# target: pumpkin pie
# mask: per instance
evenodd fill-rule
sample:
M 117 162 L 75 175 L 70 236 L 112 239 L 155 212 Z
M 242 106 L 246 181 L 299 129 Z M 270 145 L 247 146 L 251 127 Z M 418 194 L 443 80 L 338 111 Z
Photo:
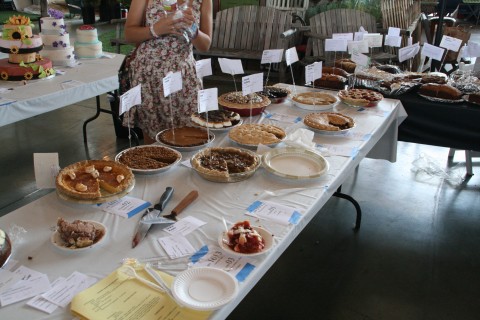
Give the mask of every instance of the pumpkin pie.
M 86 160 L 69 165 L 61 170 L 57 176 L 56 181 L 56 185 L 57 191 L 69 197 L 84 200 L 90 200 L 105 196 L 122 192 L 128 189 L 134 182 L 134 175 L 128 167 L 120 163 L 114 161 L 100 160 Z
M 255 145 L 262 144 L 266 145 L 271 144 L 275 144 L 280 142 L 286 137 L 286 133 L 283 129 L 276 126 L 265 124 L 244 124 L 230 130 L 229 135 L 230 139 L 240 144 L 249 145 Z
M 297 102 L 302 104 L 315 105 L 329 105 L 333 104 L 337 102 L 337 98 L 334 96 L 330 94 L 322 92 L 303 92 L 305 93 L 300 93 L 294 96 L 292 99 Z
M 185 126 L 186 127 L 182 127 L 167 129 L 160 132 L 157 136 L 157 141 L 170 146 L 177 147 L 192 147 L 204 145 L 209 142 L 209 136 L 206 130 L 202 128 Z M 213 134 L 210 134 L 210 141 L 214 138 Z

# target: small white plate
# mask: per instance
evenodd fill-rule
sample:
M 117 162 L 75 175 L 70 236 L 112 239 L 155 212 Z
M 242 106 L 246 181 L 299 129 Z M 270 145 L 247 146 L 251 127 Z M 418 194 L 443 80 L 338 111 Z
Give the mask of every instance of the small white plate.
M 88 220 L 84 220 L 84 221 L 89 222 L 95 225 L 96 228 L 103 230 L 103 235 L 97 239 L 96 240 L 93 244 L 93 245 L 81 248 L 71 248 L 67 246 L 66 245 L 65 241 L 61 238 L 59 233 L 57 230 L 53 232 L 51 236 L 51 240 L 52 244 L 61 250 L 71 252 L 78 252 L 83 251 L 90 250 L 106 240 L 107 228 L 102 223 L 95 221 Z
M 215 310 L 230 302 L 236 295 L 238 291 L 238 284 L 236 279 L 224 270 L 206 267 L 199 267 L 186 270 L 176 276 L 172 284 L 172 293 L 175 298 L 180 304 L 195 310 Z
M 271 249 L 273 245 L 273 237 L 274 237 L 271 233 L 264 229 L 260 227 L 252 226 L 252 229 L 256 230 L 260 234 L 264 240 L 265 246 L 262 251 L 253 253 L 245 253 L 237 252 L 231 249 L 228 245 L 229 241 L 230 241 L 226 231 L 221 233 L 218 239 L 219 246 L 224 250 L 229 253 L 233 255 L 240 256 L 246 256 L 248 257 L 260 255 L 265 253 Z
M 262 164 L 267 171 L 273 174 L 284 178 L 300 180 L 301 179 L 309 179 L 318 178 L 329 170 L 329 163 L 324 157 L 319 154 L 309 150 L 300 148 L 282 148 L 272 150 L 266 153 L 262 157 Z M 291 166 L 293 162 L 295 165 Z

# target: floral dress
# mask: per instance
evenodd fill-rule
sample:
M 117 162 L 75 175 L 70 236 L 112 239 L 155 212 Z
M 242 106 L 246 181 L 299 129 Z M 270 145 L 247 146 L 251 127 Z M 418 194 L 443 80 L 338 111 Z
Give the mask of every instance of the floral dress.
M 174 35 L 166 35 L 143 42 L 137 49 L 135 57 L 132 61 L 129 69 L 132 88 L 141 83 L 142 104 L 131 108 L 128 115 L 124 115 L 123 126 L 140 127 L 144 134 L 154 138 L 158 132 L 168 128 L 189 124 L 191 114 L 197 110 L 197 93 L 200 88 L 200 83 L 196 75 L 195 63 L 192 44 L 182 36 Z M 168 97 L 164 97 L 163 86 L 163 78 L 170 72 L 181 72 L 182 78 L 182 89 L 169 95 Z M 157 22 L 163 14 L 162 0 L 153 0 L 147 5 L 146 20 L 147 27 Z M 200 22 L 200 9 L 202 0 L 193 0 L 192 9 L 195 20 L 198 26 Z

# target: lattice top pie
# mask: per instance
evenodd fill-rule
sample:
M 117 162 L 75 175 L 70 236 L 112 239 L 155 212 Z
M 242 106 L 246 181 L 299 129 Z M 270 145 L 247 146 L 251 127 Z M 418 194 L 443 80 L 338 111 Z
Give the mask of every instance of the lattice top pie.
M 338 95 L 341 100 L 346 103 L 351 105 L 358 106 L 365 106 L 363 107 L 372 106 L 376 106 L 379 101 L 383 99 L 383 95 L 379 93 L 372 90 L 364 89 L 348 89 L 339 91 Z
M 287 135 L 283 129 L 276 126 L 264 124 L 244 124 L 232 129 L 229 133 L 229 138 L 238 143 L 248 145 L 269 144 L 273 144 L 281 142 Z

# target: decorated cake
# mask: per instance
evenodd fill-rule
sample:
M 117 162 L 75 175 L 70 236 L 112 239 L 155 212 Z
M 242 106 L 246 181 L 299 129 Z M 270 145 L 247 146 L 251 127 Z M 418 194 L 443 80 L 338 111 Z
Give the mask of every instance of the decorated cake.
M 96 28 L 90 25 L 83 25 L 76 29 L 76 39 L 74 43 L 75 55 L 79 58 L 98 58 L 102 56 L 102 42 L 98 40 L 98 36 Z
M 69 66 L 75 63 L 74 49 L 70 44 L 70 36 L 66 29 L 66 25 L 63 18 L 63 13 L 57 10 L 50 9 L 49 11 L 50 17 L 44 17 L 40 18 L 41 30 L 40 36 L 44 45 L 43 49 L 40 53 L 43 57 L 47 57 L 52 61 L 53 65 L 65 66 Z
M 32 33 L 32 25 L 29 18 L 21 15 L 14 15 L 8 19 L 5 23 L 0 41 L 0 52 L 8 53 L 8 58 L 0 59 L 0 78 L 3 80 L 29 80 L 33 78 L 44 78 L 55 73 L 52 67 L 52 62 L 47 58 L 42 58 L 38 53 L 43 47 L 43 43 L 41 37 Z

